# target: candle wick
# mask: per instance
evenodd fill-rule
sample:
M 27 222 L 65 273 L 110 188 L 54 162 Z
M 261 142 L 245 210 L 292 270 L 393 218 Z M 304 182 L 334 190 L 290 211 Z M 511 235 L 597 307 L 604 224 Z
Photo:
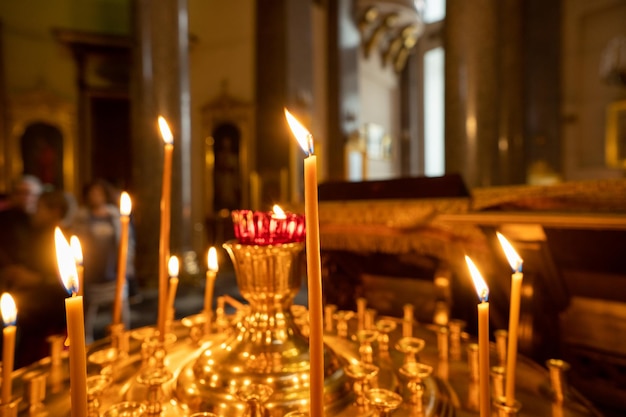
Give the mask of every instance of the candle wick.
M 483 303 L 488 301 L 488 297 L 489 293 L 487 289 L 486 288 L 481 291 L 480 298 L 481 302 Z
M 307 142 L 309 150 L 308 151 L 308 155 L 310 156 L 314 154 L 314 142 L 312 134 L 309 133 L 307 136 Z

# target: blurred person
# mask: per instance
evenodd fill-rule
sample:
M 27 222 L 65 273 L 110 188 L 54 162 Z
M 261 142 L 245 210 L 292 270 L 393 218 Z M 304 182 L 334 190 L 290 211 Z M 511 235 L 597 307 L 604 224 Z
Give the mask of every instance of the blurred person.
M 91 343 L 94 339 L 94 323 L 100 307 L 111 307 L 114 301 L 117 282 L 117 269 L 121 228 L 119 207 L 110 200 L 110 185 L 102 180 L 95 180 L 86 185 L 83 190 L 83 203 L 75 215 L 72 231 L 80 240 L 83 251 L 84 265 L 85 327 L 87 342 Z M 134 239 L 131 227 L 129 233 L 128 256 L 126 270 L 126 282 L 134 273 Z M 122 317 L 127 329 L 130 328 L 130 309 L 128 301 L 128 284 L 123 291 Z
M 40 181 L 37 177 L 30 175 L 23 175 L 13 181 L 7 203 L 4 209 L 16 209 L 26 213 L 31 214 L 35 212 L 37 207 L 37 200 L 43 189 L 43 187 Z
M 54 230 L 65 216 L 67 212 L 67 199 L 63 191 L 46 191 L 40 195 L 35 212 L 29 220 L 23 240 L 13 243 L 14 249 L 21 256 L 13 258 L 5 258 L 0 268 L 0 279 L 4 291 L 9 291 L 15 300 L 18 309 L 17 328 L 16 367 L 23 367 L 48 355 L 49 350 L 46 338 L 51 335 L 65 333 L 65 322 L 64 299 L 67 295 L 58 275 L 54 237 Z
M 11 189 L 5 206 L 0 212 L 0 253 L 0 268 L 7 265 L 22 264 L 28 261 L 28 245 L 31 230 L 30 217 L 36 211 L 38 199 L 42 191 L 42 186 L 40 182 L 36 177 L 30 176 L 22 176 L 13 181 Z

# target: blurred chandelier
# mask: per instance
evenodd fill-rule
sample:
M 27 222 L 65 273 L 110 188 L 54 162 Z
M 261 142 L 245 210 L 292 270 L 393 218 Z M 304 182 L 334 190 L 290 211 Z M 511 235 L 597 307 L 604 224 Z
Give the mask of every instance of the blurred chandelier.
M 369 58 L 371 54 L 377 51 L 381 54 L 382 65 L 392 65 L 396 72 L 401 72 L 405 65 L 409 55 L 423 31 L 422 7 L 421 3 L 408 0 L 358 0 L 356 4 L 356 17 L 361 39 L 362 48 L 365 58 Z

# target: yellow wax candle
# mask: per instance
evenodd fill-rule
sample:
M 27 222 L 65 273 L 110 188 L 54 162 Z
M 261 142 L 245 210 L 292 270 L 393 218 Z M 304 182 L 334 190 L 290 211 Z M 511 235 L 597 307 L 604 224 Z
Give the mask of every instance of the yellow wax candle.
M 178 284 L 179 262 L 177 256 L 173 256 L 169 258 L 168 267 L 168 272 L 170 277 L 169 281 L 168 296 L 168 319 L 173 320 L 175 313 L 175 301 Z
M 215 247 L 211 247 L 207 254 L 207 263 L 208 269 L 206 273 L 205 295 L 204 300 L 204 309 L 207 316 L 207 320 L 209 320 L 212 313 L 212 303 L 214 287 L 215 278 L 219 268 L 217 257 L 217 253 Z
M 79 240 L 77 236 L 72 235 L 70 238 L 70 245 L 76 264 L 77 271 L 78 275 L 79 285 L 79 291 L 78 295 L 83 295 L 84 281 L 84 272 L 83 259 L 82 248 Z
M 127 192 L 122 192 L 120 199 L 120 223 L 121 223 L 117 273 L 116 292 L 113 309 L 113 324 L 119 324 L 123 321 L 121 315 L 123 300 L 123 291 L 126 281 L 126 269 L 128 253 L 129 226 L 130 214 L 132 206 L 131 200 Z
M 163 342 L 165 335 L 165 325 L 167 317 L 167 294 L 168 288 L 167 265 L 170 250 L 169 246 L 171 201 L 171 187 L 172 165 L 173 143 L 173 136 L 166 120 L 160 115 L 158 121 L 162 137 L 165 144 L 164 149 L 162 192 L 160 206 L 161 210 L 160 225 L 159 254 L 159 274 L 158 321 L 157 326 L 159 333 L 159 339 Z
M 84 321 L 83 296 L 76 296 L 78 289 L 78 279 L 76 267 L 69 244 L 58 227 L 55 230 L 55 239 L 57 262 L 61 278 L 66 289 L 71 292 L 72 297 L 66 298 L 65 303 L 68 337 L 70 342 L 69 353 L 70 377 L 71 417 L 87 417 L 87 387 L 86 354 Z
M 491 404 L 490 385 L 489 380 L 490 376 L 489 357 L 489 305 L 488 301 L 489 290 L 485 282 L 477 268 L 469 257 L 465 256 L 466 262 L 470 271 L 477 293 L 481 302 L 477 305 L 478 319 L 478 335 L 479 357 L 479 391 L 480 417 L 490 417 L 490 408 Z
M 285 114 L 291 129 L 299 144 L 308 155 L 304 161 L 305 216 L 306 234 L 306 245 L 308 288 L 309 330 L 310 378 L 310 393 L 309 416 L 314 417 L 320 417 L 324 415 L 324 361 L 322 293 L 318 201 L 317 164 L 316 157 L 313 153 L 313 139 L 310 133 L 285 109 Z
M 521 289 L 523 278 L 522 270 L 523 261 L 509 242 L 503 235 L 497 232 L 497 236 L 508 260 L 514 272 L 511 278 L 511 294 L 509 319 L 508 340 L 506 370 L 505 389 L 505 400 L 507 406 L 513 406 L 515 402 L 515 376 L 519 320 L 521 296 Z
M 16 335 L 16 326 L 15 326 L 17 311 L 15 303 L 11 295 L 4 292 L 0 298 L 0 307 L 2 314 L 2 318 L 5 325 L 3 332 L 2 370 L 2 381 L 1 400 L 2 404 L 10 404 L 12 396 L 12 374 L 14 366 L 15 339 Z

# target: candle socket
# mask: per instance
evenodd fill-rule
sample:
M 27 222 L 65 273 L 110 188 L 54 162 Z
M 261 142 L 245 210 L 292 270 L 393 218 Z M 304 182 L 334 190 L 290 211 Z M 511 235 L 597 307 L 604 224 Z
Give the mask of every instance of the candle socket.
M 199 345 L 203 337 L 206 333 L 207 323 L 207 315 L 211 313 L 206 311 L 200 313 L 185 317 L 181 320 L 181 324 L 188 329 L 189 333 L 189 337 L 193 344 Z
M 437 335 L 438 351 L 438 355 L 439 359 L 444 360 L 448 360 L 449 348 L 449 329 L 446 327 L 440 327 L 438 330 Z
M 44 408 L 43 402 L 46 396 L 46 374 L 39 372 L 32 372 L 23 376 L 26 386 L 24 392 L 24 399 L 28 406 L 29 413 L 32 415 L 37 413 Z
M 365 315 L 366 311 L 367 301 L 364 297 L 359 297 L 356 301 L 356 309 L 358 324 L 358 330 L 361 330 L 365 328 Z
M 16 417 L 18 416 L 19 404 L 21 400 L 22 399 L 18 397 L 13 399 L 12 400 L 12 401 L 5 404 L 0 404 L 0 417 Z
M 403 312 L 402 335 L 404 337 L 410 337 L 413 335 L 414 313 L 414 306 L 411 304 L 405 304 L 403 307 Z
M 62 365 L 62 353 L 64 349 L 64 344 L 66 337 L 63 335 L 52 335 L 47 338 L 47 340 L 50 346 L 50 350 L 51 366 L 55 367 Z
M 452 319 L 448 324 L 450 335 L 450 355 L 451 359 L 456 360 L 461 360 L 461 338 L 462 332 L 466 325 L 466 321 L 456 319 Z
M 474 343 L 470 343 L 467 347 L 467 359 L 468 363 L 469 377 L 470 381 L 479 381 L 479 348 L 478 344 Z
M 117 350 L 119 356 L 127 356 L 130 347 L 129 334 L 125 329 L 124 323 L 119 323 L 117 324 L 113 324 L 109 326 L 109 332 L 111 340 L 111 347 Z
M 389 343 L 390 339 L 389 334 L 397 328 L 397 324 L 394 320 L 387 318 L 382 318 L 376 322 L 376 328 L 379 333 L 378 342 L 379 354 L 388 354 L 389 348 Z
M 334 322 L 333 317 L 337 310 L 337 306 L 333 304 L 329 304 L 324 307 L 324 315 L 325 331 L 331 334 L 334 330 Z
M 550 359 L 545 362 L 549 372 L 549 376 L 552 390 L 553 398 L 554 402 L 563 402 L 566 395 L 567 387 L 566 374 L 570 367 L 569 363 L 559 359 Z
M 218 332 L 222 332 L 228 327 L 228 323 L 225 312 L 225 297 L 221 296 L 217 298 L 217 304 L 215 312 L 216 316 L 216 325 Z
M 504 329 L 499 329 L 494 332 L 494 336 L 495 340 L 498 363 L 501 367 L 506 365 L 507 348 L 508 331 Z
M 518 401 L 514 401 L 514 405 L 507 405 L 505 397 L 498 397 L 494 399 L 493 403 L 496 413 L 494 414 L 498 417 L 517 417 L 521 409 L 521 405 Z
M 505 368 L 501 366 L 492 366 L 490 370 L 491 390 L 492 399 L 493 398 L 497 399 L 505 395 L 504 389 L 505 375 Z

